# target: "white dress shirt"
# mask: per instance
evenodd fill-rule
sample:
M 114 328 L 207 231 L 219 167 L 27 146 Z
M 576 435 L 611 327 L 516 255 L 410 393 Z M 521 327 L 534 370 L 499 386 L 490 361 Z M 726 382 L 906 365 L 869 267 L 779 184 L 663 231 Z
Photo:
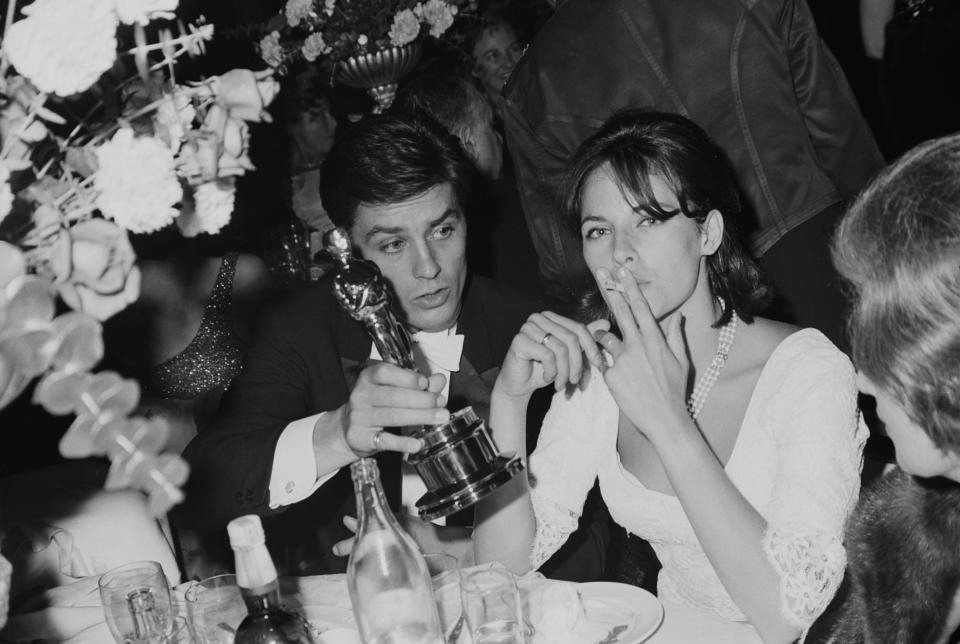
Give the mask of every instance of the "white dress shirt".
M 336 470 L 318 478 L 316 459 L 313 447 L 313 430 L 317 421 L 326 411 L 290 422 L 280 435 L 275 451 L 269 489 L 269 507 L 275 508 L 296 503 L 308 497 L 322 485 L 336 474 Z M 413 335 L 414 345 L 414 355 L 419 371 L 425 375 L 442 374 L 446 379 L 442 395 L 449 400 L 449 384 L 451 371 L 458 371 L 463 341 L 463 335 L 456 335 L 456 326 L 446 331 L 433 333 L 419 332 Z M 426 492 L 426 488 L 414 469 L 404 462 L 402 467 L 401 502 L 404 512 L 417 515 L 415 502 Z M 371 345 L 370 359 L 379 360 L 380 356 L 375 345 Z M 442 525 L 445 520 L 439 519 L 435 522 Z

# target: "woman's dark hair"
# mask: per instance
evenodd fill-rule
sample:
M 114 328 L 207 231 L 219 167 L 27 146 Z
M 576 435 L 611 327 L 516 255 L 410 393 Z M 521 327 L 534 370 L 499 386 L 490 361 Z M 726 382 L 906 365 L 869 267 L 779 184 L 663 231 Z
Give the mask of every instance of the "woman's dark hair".
M 322 165 L 320 193 L 323 206 L 334 224 L 348 229 L 352 226 L 358 206 L 391 204 L 412 199 L 439 185 L 450 184 L 461 208 L 468 209 L 474 166 L 465 153 L 459 140 L 436 123 L 426 118 L 382 114 L 368 116 L 352 126 L 336 141 Z
M 627 109 L 615 113 L 590 137 L 581 144 L 571 160 L 563 186 L 562 201 L 567 222 L 579 237 L 582 197 L 587 178 L 602 167 L 608 167 L 623 193 L 634 201 L 633 206 L 661 222 L 681 213 L 701 225 L 712 210 L 718 210 L 724 221 L 723 237 L 716 252 L 706 259 L 710 291 L 723 302 L 723 313 L 714 326 L 721 326 L 731 319 L 733 310 L 748 323 L 769 301 L 769 290 L 758 267 L 738 237 L 735 223 L 742 211 L 741 200 L 733 173 L 724 155 L 699 126 L 681 115 L 638 109 Z M 596 284 L 591 281 L 581 302 L 584 316 L 594 318 L 609 315 Z M 650 182 L 651 175 L 661 177 L 675 191 L 680 210 L 667 210 L 656 200 Z
M 529 43 L 533 35 L 534 30 L 531 18 L 526 11 L 512 3 L 504 2 L 492 2 L 482 10 L 472 29 L 468 32 L 465 44 L 468 54 L 472 55 L 473 49 L 486 32 L 502 26 L 509 27 L 522 45 Z

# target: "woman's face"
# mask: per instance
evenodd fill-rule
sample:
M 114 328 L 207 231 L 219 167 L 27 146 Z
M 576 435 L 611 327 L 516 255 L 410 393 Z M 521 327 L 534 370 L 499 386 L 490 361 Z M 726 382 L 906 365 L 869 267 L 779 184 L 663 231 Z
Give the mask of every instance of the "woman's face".
M 333 146 L 337 124 L 331 112 L 330 104 L 326 99 L 322 99 L 316 104 L 299 113 L 290 128 L 292 135 L 298 139 L 298 144 L 313 157 L 323 158 Z
M 485 29 L 473 48 L 474 70 L 474 75 L 478 77 L 486 90 L 489 94 L 498 95 L 506 82 L 523 53 L 523 47 L 513 29 L 505 24 L 496 24 Z
M 622 192 L 609 167 L 605 165 L 594 171 L 585 179 L 581 202 L 581 234 L 585 261 L 593 274 L 601 267 L 615 275 L 618 267 L 624 266 L 634 275 L 656 318 L 661 320 L 681 307 L 692 296 L 701 280 L 706 280 L 706 257 L 715 251 L 720 239 L 705 232 L 707 228 L 680 213 L 664 221 L 659 221 L 634 205 Z M 655 197 L 662 208 L 667 211 L 678 210 L 679 204 L 675 193 L 661 177 L 651 176 L 650 183 Z M 708 216 L 710 226 L 715 228 L 721 215 L 715 211 Z
M 960 455 L 938 448 L 923 429 L 909 417 L 902 405 L 890 394 L 876 385 L 863 372 L 858 372 L 857 383 L 860 392 L 875 397 L 877 414 L 884 424 L 886 432 L 894 444 L 897 463 L 907 473 L 922 477 L 944 476 L 960 482 Z

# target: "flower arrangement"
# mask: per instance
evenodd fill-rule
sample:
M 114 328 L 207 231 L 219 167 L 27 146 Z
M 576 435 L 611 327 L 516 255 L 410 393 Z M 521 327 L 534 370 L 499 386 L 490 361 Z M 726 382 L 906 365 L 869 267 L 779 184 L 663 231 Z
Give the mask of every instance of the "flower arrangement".
M 392 47 L 401 47 L 415 42 L 425 37 L 440 38 L 449 30 L 462 8 L 475 8 L 476 0 L 287 0 L 284 10 L 268 27 L 269 31 L 258 43 L 263 60 L 271 67 L 283 71 L 299 59 L 318 64 L 333 79 L 338 62 L 347 58 L 376 52 Z
M 213 33 L 212 25 L 184 25 L 171 21 L 180 0 L 35 0 L 17 13 L 17 2 L 9 1 L 0 53 L 0 409 L 18 396 L 33 379 L 39 378 L 33 400 L 52 414 L 77 416 L 59 446 L 66 457 L 107 456 L 111 462 L 107 488 L 137 487 L 148 493 L 150 509 L 160 515 L 180 501 L 188 466 L 178 455 L 162 453 L 168 430 L 163 420 L 138 417 L 139 385 L 112 372 L 93 373 L 103 354 L 101 322 L 137 299 L 141 279 L 127 232 L 151 232 L 175 223 L 185 235 L 216 232 L 228 222 L 233 208 L 235 178 L 250 169 L 247 122 L 269 119 L 265 109 L 280 88 L 272 73 L 237 69 L 197 83 L 177 83 L 176 60 L 186 54 L 200 54 Z M 126 66 L 137 71 L 127 79 L 116 74 Z M 134 46 L 125 49 L 118 44 L 129 35 Z M 84 115 L 76 118 L 77 106 L 84 106 Z

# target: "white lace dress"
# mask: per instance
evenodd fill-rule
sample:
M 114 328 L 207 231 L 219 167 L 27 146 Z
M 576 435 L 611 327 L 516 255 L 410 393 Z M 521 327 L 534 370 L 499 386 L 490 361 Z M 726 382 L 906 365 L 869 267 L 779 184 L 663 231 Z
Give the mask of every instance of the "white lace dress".
M 757 383 L 725 471 L 735 486 L 768 522 L 762 545 L 779 574 L 782 612 L 797 627 L 806 629 L 832 597 L 842 577 L 847 557 L 841 542 L 845 519 L 857 499 L 862 450 L 867 434 L 856 405 L 855 374 L 851 362 L 818 331 L 807 329 L 788 336 L 772 353 Z M 530 457 L 531 496 L 538 526 L 530 563 L 536 568 L 559 548 L 576 527 L 587 493 L 597 478 L 612 519 L 632 533 L 649 541 L 663 565 L 658 578 L 659 597 L 734 621 L 746 620 L 715 574 L 677 498 L 647 489 L 623 467 L 616 447 L 619 411 L 599 372 L 595 369 L 586 385 L 571 396 L 557 394 L 544 421 L 536 451 Z

